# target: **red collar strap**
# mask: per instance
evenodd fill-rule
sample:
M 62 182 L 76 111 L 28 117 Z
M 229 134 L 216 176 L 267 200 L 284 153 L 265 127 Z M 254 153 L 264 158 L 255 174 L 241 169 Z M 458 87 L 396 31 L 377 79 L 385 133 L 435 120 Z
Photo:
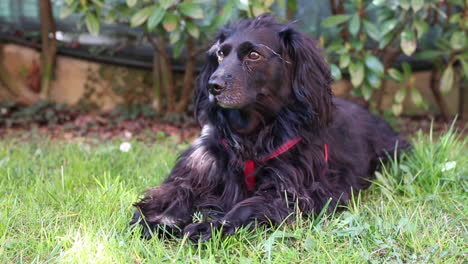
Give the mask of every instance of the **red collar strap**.
M 287 151 L 303 139 L 299 138 L 296 138 L 288 140 L 279 147 L 271 154 L 267 156 L 256 161 L 254 160 L 246 160 L 244 163 L 244 176 L 246 185 L 249 191 L 253 191 L 255 187 L 255 173 L 256 163 L 260 162 L 264 162 L 270 160 L 279 156 Z M 324 144 L 324 158 L 326 163 L 328 163 L 329 156 L 328 151 L 328 144 Z M 229 148 L 226 142 L 225 139 L 221 139 L 221 142 L 225 149 Z

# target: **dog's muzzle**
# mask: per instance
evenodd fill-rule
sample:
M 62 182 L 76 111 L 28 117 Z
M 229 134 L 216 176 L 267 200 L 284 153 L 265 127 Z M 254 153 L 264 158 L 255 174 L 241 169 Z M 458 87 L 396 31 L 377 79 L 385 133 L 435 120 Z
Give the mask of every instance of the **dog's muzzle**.
M 226 81 L 222 80 L 223 79 L 215 75 L 210 78 L 208 82 L 208 88 L 210 93 L 215 96 L 220 94 L 226 87 Z

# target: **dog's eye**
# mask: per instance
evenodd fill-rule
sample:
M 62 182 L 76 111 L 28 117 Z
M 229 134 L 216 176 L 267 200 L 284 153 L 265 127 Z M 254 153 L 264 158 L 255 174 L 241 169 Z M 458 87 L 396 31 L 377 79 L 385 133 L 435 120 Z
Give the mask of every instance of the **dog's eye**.
M 219 60 L 223 59 L 225 54 L 224 53 L 222 50 L 218 50 L 217 53 L 218 58 Z
M 252 60 L 258 60 L 260 58 L 260 54 L 257 52 L 253 51 L 248 54 L 248 58 Z

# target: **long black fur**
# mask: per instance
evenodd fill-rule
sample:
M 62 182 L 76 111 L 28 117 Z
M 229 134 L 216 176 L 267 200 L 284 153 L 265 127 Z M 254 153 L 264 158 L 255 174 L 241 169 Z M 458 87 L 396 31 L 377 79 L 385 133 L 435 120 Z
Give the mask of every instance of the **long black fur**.
M 330 209 L 349 200 L 352 192 L 367 188 L 373 173 L 388 154 L 399 153 L 410 147 L 409 143 L 392 130 L 388 124 L 357 105 L 332 97 L 330 70 L 312 39 L 288 25 L 278 24 L 271 15 L 263 15 L 255 19 L 243 21 L 222 31 L 216 36 L 214 49 L 208 52 L 206 64 L 198 79 L 196 94 L 196 116 L 203 129 L 202 134 L 179 158 L 168 178 L 160 185 L 147 191 L 146 196 L 134 205 L 138 208 L 132 222 L 143 225 L 144 235 L 150 237 L 153 232 L 159 233 L 161 227 L 171 231 L 189 235 L 191 239 L 209 239 L 213 228 L 221 227 L 224 233 L 231 234 L 239 227 L 251 224 L 275 224 L 285 221 L 296 207 L 306 214 L 319 213 L 331 198 Z M 209 99 L 209 87 L 222 65 L 226 67 L 242 67 L 240 71 L 228 74 L 228 79 L 222 84 L 231 85 L 232 92 L 251 99 L 233 107 L 223 107 Z M 299 137 L 303 140 L 283 154 L 271 160 L 257 164 L 255 190 L 250 191 L 244 182 L 243 168 L 245 160 L 256 160 L 272 153 L 285 141 Z M 240 48 L 235 45 L 253 39 L 269 46 L 268 56 L 257 70 L 255 62 L 243 61 Z M 230 43 L 230 52 L 239 51 L 238 57 L 225 62 L 219 62 L 215 49 L 224 43 Z M 267 87 L 250 97 L 243 96 L 258 85 Z M 193 223 L 193 215 L 200 211 L 204 218 L 203 222 Z M 324 159 L 324 143 L 329 147 L 329 163 Z M 241 75 L 247 82 L 239 82 Z M 222 139 L 228 147 L 223 146 Z

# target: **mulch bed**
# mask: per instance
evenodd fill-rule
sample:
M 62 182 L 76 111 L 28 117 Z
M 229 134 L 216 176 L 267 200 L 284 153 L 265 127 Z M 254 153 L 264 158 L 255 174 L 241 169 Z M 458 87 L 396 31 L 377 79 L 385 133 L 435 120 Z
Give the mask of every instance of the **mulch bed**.
M 100 140 L 110 140 L 119 138 L 124 139 L 136 138 L 136 139 L 150 142 L 167 137 L 173 137 L 176 143 L 187 141 L 188 142 L 199 135 L 199 126 L 192 122 L 182 124 L 165 121 L 157 121 L 153 119 L 143 117 L 129 120 L 118 120 L 109 118 L 105 118 L 99 115 L 87 115 L 78 115 L 73 121 L 53 125 L 33 124 L 25 126 L 18 126 L 8 127 L 0 125 L 0 138 L 22 138 L 26 139 L 33 135 L 37 137 L 41 137 L 45 136 L 55 140 L 60 140 L 71 141 L 89 138 Z
M 34 124 L 26 126 L 7 127 L 0 125 L 0 138 L 11 138 L 9 137 L 29 139 L 32 134 L 39 137 L 46 136 L 53 139 L 69 141 L 80 140 L 86 138 L 93 138 L 98 140 L 125 139 L 135 138 L 139 140 L 151 142 L 166 137 L 172 137 L 176 143 L 183 142 L 190 142 L 199 135 L 200 127 L 193 122 L 176 123 L 165 121 L 157 121 L 153 119 L 145 118 L 139 118 L 121 121 L 107 118 L 97 115 L 79 115 L 74 120 L 64 123 L 51 126 Z M 438 135 L 449 129 L 453 122 L 427 116 L 422 117 L 403 117 L 396 119 L 393 125 L 402 134 L 409 136 L 420 130 L 426 133 L 430 132 L 432 122 L 434 134 Z M 454 124 L 455 128 L 465 136 L 468 135 L 466 121 L 458 120 Z
M 399 117 L 394 126 L 397 130 L 404 135 L 409 136 L 414 134 L 420 130 L 424 133 L 429 133 L 432 125 L 433 134 L 438 135 L 445 132 L 449 130 L 453 124 L 454 129 L 460 133 L 464 136 L 468 135 L 468 129 L 466 120 L 446 121 L 441 118 L 429 116 L 411 117 L 407 116 Z

